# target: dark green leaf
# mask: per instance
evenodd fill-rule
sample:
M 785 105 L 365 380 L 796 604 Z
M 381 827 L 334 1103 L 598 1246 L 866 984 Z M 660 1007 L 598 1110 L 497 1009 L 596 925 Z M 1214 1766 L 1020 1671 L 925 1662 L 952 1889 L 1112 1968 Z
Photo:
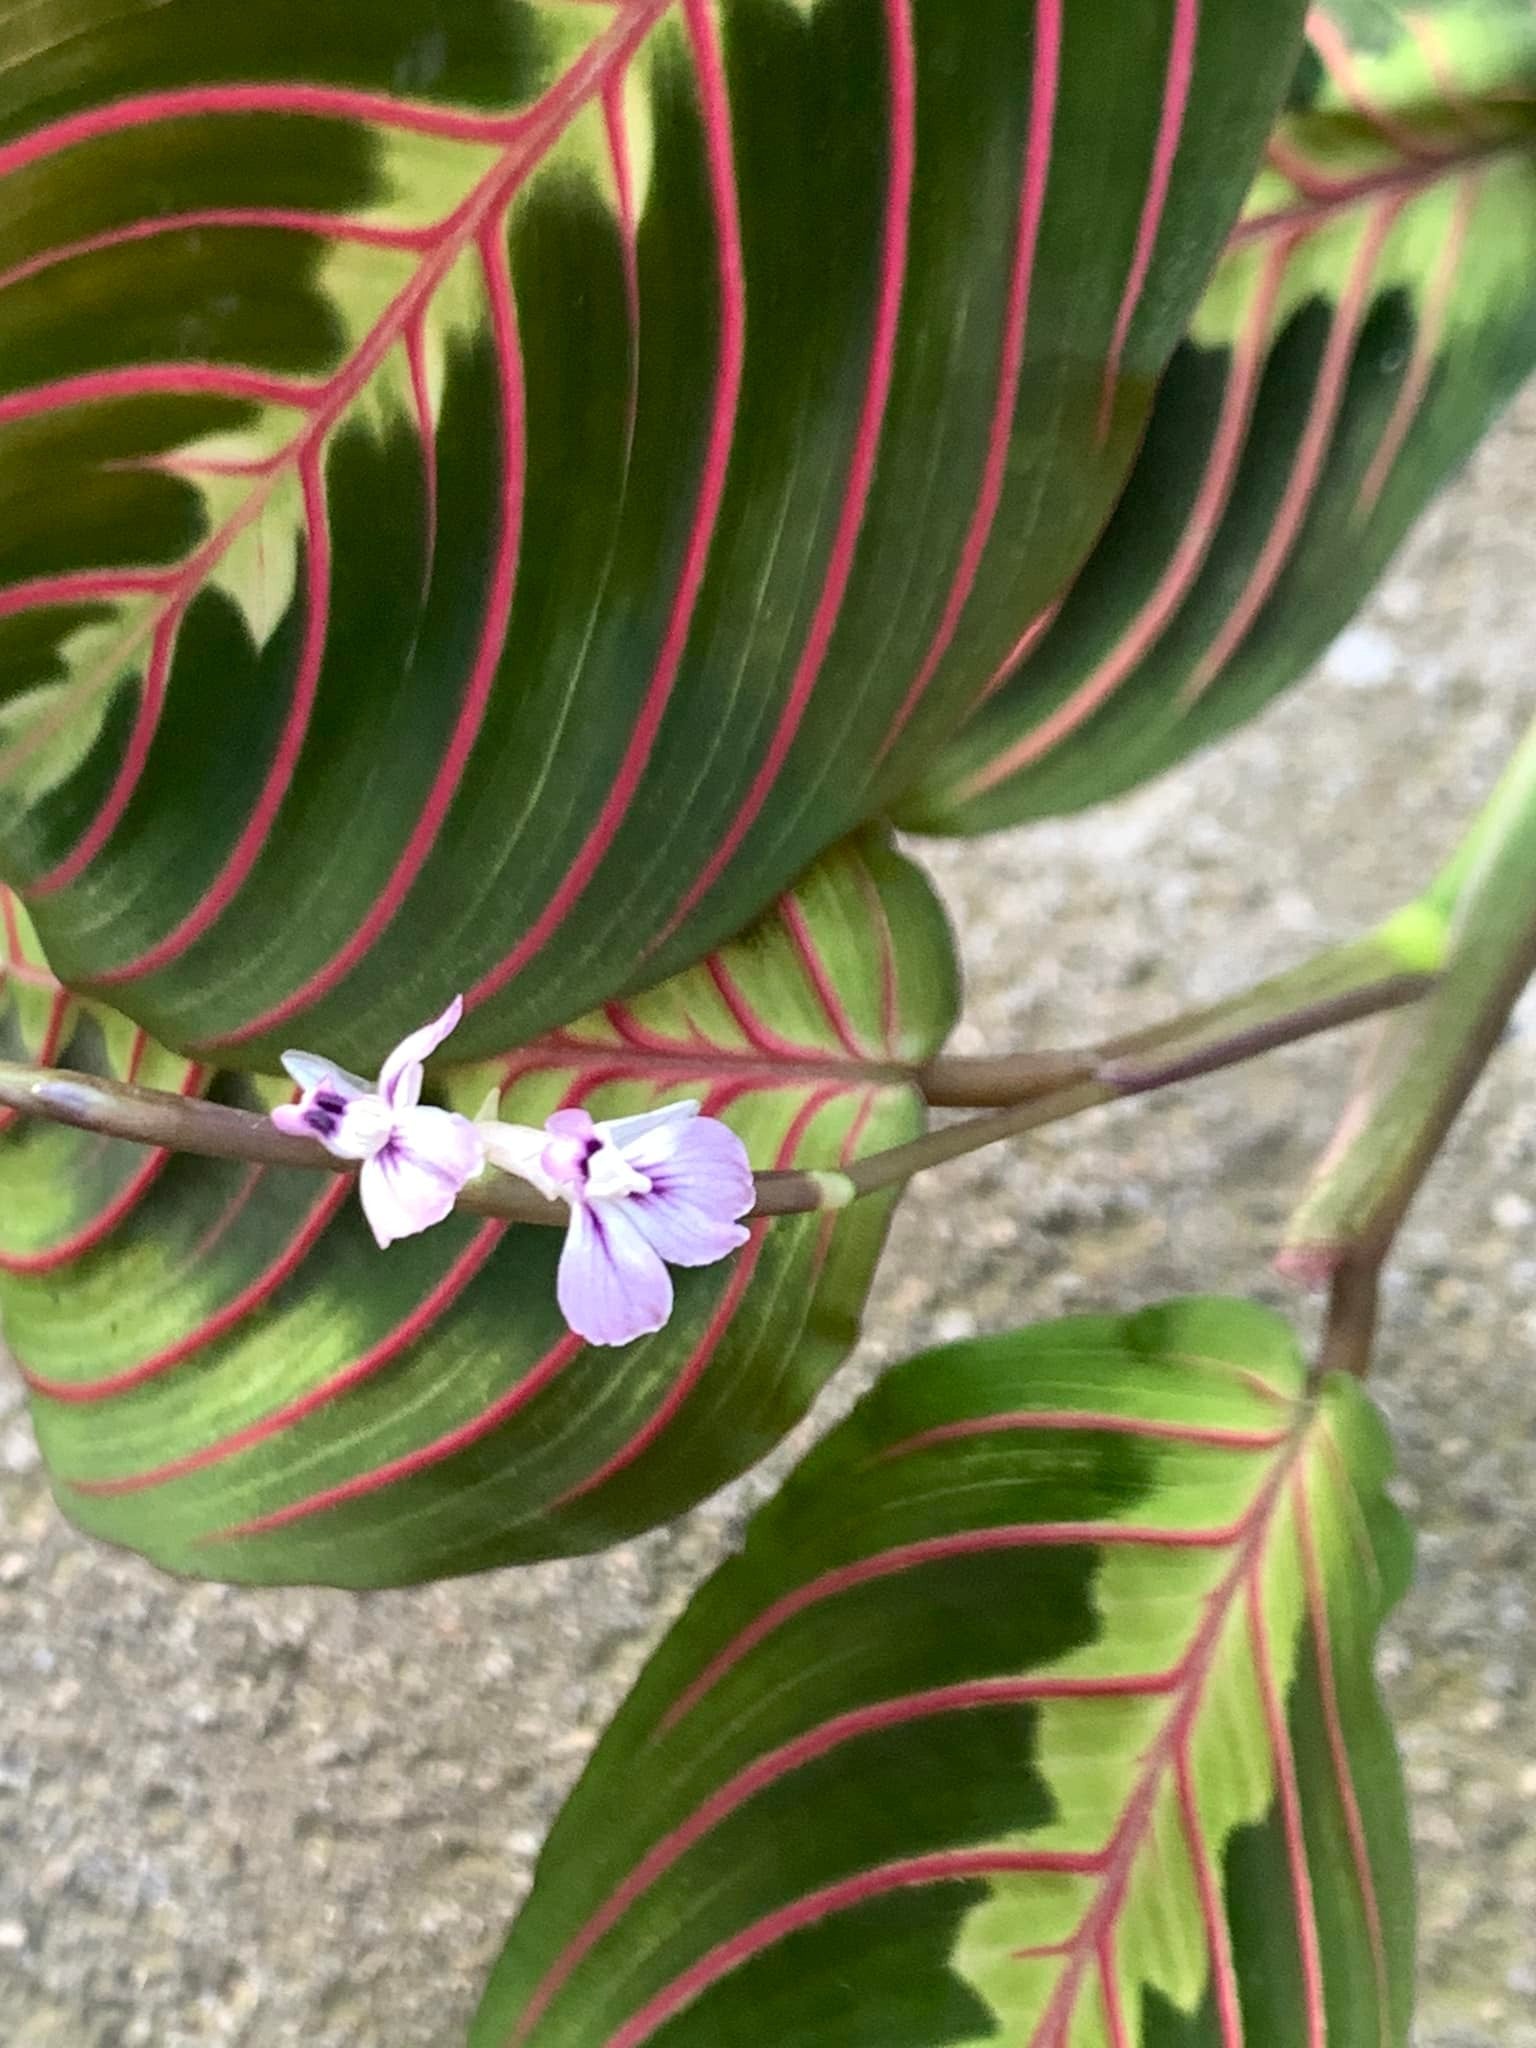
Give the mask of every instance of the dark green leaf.
M 1354 612 L 1427 500 L 1463 461 L 1536 362 L 1536 15 L 1525 0 L 1452 0 L 1410 8 L 1368 0 L 1311 14 L 1312 55 L 1232 243 L 1160 391 L 1144 449 L 1104 540 L 1012 679 L 937 760 L 900 808 L 902 822 L 927 831 L 974 832 L 1100 801 L 1163 769 L 1246 719 L 1304 673 Z
M 925 764 L 1084 557 L 1124 477 L 1161 372 L 1236 210 L 1295 59 L 1302 0 L 1144 0 L 1105 8 L 1035 0 L 156 0 L 36 0 L 0 19 L 0 874 L 26 897 L 55 968 L 179 1047 L 259 1069 L 295 1038 L 368 1066 L 450 986 L 467 990 L 466 1049 L 489 1056 L 673 971 L 739 929 Z

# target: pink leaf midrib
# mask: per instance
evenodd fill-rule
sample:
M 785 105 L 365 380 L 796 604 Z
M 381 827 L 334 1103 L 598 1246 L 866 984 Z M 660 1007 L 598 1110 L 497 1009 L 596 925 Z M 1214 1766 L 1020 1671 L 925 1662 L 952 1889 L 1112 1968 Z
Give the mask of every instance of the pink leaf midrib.
M 831 1080 L 843 1084 L 849 1091 L 872 1082 L 898 1086 L 913 1086 L 918 1069 L 892 1062 L 858 1061 L 829 1054 L 822 1058 L 804 1050 L 771 1056 L 760 1050 L 736 1052 L 708 1047 L 679 1046 L 670 1050 L 645 1050 L 625 1044 L 581 1041 L 555 1035 L 537 1041 L 501 1062 L 501 1087 L 505 1087 L 529 1072 L 572 1069 L 586 1074 L 601 1071 L 618 1080 L 650 1080 L 662 1085 L 704 1084 L 719 1075 L 769 1091 Z
M 1190 1744 L 1222 1640 L 1237 1604 L 1250 1590 L 1274 1535 L 1277 1509 L 1287 1482 L 1306 1450 L 1311 1429 L 1299 1426 L 1282 1445 L 1275 1466 L 1249 1508 L 1229 1530 L 1199 1533 L 1200 1542 L 1234 1544 L 1237 1555 L 1208 1602 L 1206 1614 L 1178 1665 L 1165 1679 L 1133 1674 L 1121 1684 L 1149 1692 L 1169 1690 L 1175 1694 L 1173 1710 L 1154 1743 L 1119 1825 L 1104 1848 L 1079 1858 L 1083 1874 L 1098 1877 L 1100 1893 L 1071 1940 L 1061 1945 L 1066 1966 L 1049 2006 L 1031 2038 L 1030 2048 L 1060 2048 L 1067 2038 L 1088 1969 L 1094 1969 L 1108 2016 L 1121 2013 L 1112 1964 L 1118 1919 L 1168 1772 L 1174 1773 L 1197 1875 L 1209 1857 L 1195 1807 Z M 1201 1898 L 1213 1947 L 1212 1964 L 1224 2048 L 1241 2048 L 1243 2034 L 1223 1917 L 1219 1930 L 1211 1920 L 1219 1905 L 1208 1871 Z M 665 1987 L 604 2044 L 608 2048 L 639 2048 L 653 2020 L 657 2025 L 678 2009 L 679 1980 Z M 619 1916 L 612 1898 L 540 1987 L 548 2003 L 571 1968 Z M 759 1923 L 713 1952 L 696 1969 L 736 1967 L 726 1950 L 755 1953 L 768 1923 Z M 654 1850 L 620 1890 L 625 1905 L 661 1873 L 650 1870 Z M 665 1716 L 663 1729 L 674 1725 L 693 1700 L 697 1684 Z M 958 1692 L 953 1700 L 934 1695 L 933 1709 L 962 1704 Z M 850 1736 L 863 1729 L 860 1717 L 846 1717 Z M 819 1911 L 840 1910 L 843 1902 L 830 1896 Z M 1106 1692 L 1118 1689 L 1115 1682 L 1096 1680 L 1089 1683 Z M 521 2023 L 511 2041 L 525 2041 L 530 2025 Z M 786 1769 L 799 1750 L 793 1743 L 783 1753 Z M 768 1762 L 761 1759 L 741 1774 L 744 1781 Z M 1066 1541 L 1069 1531 L 1040 1533 Z M 936 1870 L 928 1882 L 955 1874 Z M 794 1924 L 806 1924 L 804 1909 Z M 893 1883 L 912 1881 L 893 1874 Z
M 943 1714 L 1075 1698 L 1150 1697 L 1171 1688 L 1173 1673 L 1119 1680 L 1074 1679 L 1031 1676 L 1015 1679 L 978 1679 L 893 1698 L 834 1717 L 747 1764 L 651 1848 L 558 1957 L 525 2004 L 507 2048 L 519 2048 L 577 1966 L 634 1903 L 694 1845 L 749 1800 L 795 1770 L 862 1736 Z
M 425 802 L 384 887 L 340 950 L 294 991 L 222 1037 L 221 1044 L 238 1044 L 275 1030 L 330 991 L 363 958 L 395 916 L 430 853 L 461 780 L 487 710 L 511 614 L 521 543 L 526 437 L 522 358 L 504 238 L 496 229 L 494 210 L 477 232 L 501 377 L 502 478 L 493 566 L 479 642 L 460 709 Z M 419 372 L 412 346 L 420 315 L 407 324 L 406 339 L 413 385 L 420 403 Z M 429 516 L 435 528 L 437 510 L 435 466 L 428 485 Z
M 185 606 L 237 537 L 257 519 L 287 473 L 319 458 L 328 436 L 393 348 L 408 339 L 410 329 L 467 246 L 506 205 L 529 172 L 614 73 L 628 63 L 643 39 L 677 0 L 638 0 L 586 49 L 539 105 L 495 127 L 505 146 L 501 159 L 441 223 L 415 274 L 334 375 L 309 391 L 305 423 L 277 461 L 265 467 L 240 509 L 202 543 L 169 584 L 164 614 Z M 265 104 L 263 93 L 242 88 L 225 94 L 152 95 L 147 102 L 162 119 L 228 105 L 230 111 L 251 111 L 248 102 Z M 113 969 L 112 980 L 126 980 L 166 964 L 195 940 L 207 921 L 200 908 L 147 954 Z M 74 850 L 29 886 L 28 895 L 45 896 L 76 877 L 80 865 Z M 244 880 L 261 847 L 245 847 L 209 893 L 227 900 Z M 153 615 L 126 634 L 113 673 L 158 622 Z M 179 367 L 179 373 L 239 383 L 242 373 L 193 364 Z M 0 151 L 0 177 L 18 164 L 17 146 Z M 307 724 L 307 712 L 298 731 L 287 733 L 289 754 Z M 41 153 L 46 134 L 26 141 L 32 153 Z M 304 89 L 287 87 L 288 104 Z
M 879 757 L 882 763 L 904 734 L 950 650 L 972 597 L 1006 488 L 1008 459 L 1026 355 L 1036 266 L 1055 145 L 1065 29 L 1064 0 L 1040 0 L 1034 15 L 1035 46 L 1030 110 L 1021 181 L 1017 231 L 1003 324 L 998 379 L 980 484 L 959 559 L 936 632 L 882 742 Z
M 767 747 L 750 786 L 725 831 L 676 907 L 662 937 L 670 937 L 708 894 L 734 858 L 767 803 L 803 722 L 842 615 L 873 486 L 895 372 L 897 342 L 906 284 L 916 165 L 916 67 L 911 0 L 885 0 L 884 13 L 890 80 L 890 168 L 881 241 L 880 280 L 866 384 L 829 558 L 807 638 Z
M 706 446 L 692 520 L 665 634 L 609 791 L 557 889 L 515 946 L 471 987 L 464 1001 L 469 1012 L 491 998 L 546 948 L 586 891 L 622 828 L 651 759 L 681 668 L 706 575 L 724 498 L 745 372 L 747 313 L 744 245 L 733 167 L 730 110 L 718 24 L 705 0 L 680 0 L 692 49 L 702 105 L 705 155 L 718 240 L 717 259 L 721 330 Z
M 1498 159 L 1532 155 L 1531 137 L 1522 135 L 1468 142 L 1430 161 L 1394 162 L 1379 169 L 1340 178 L 1321 173 L 1295 203 L 1244 216 L 1236 225 L 1228 241 L 1228 252 L 1276 236 L 1311 232 L 1337 217 L 1373 201 L 1395 198 L 1408 202 L 1426 190 Z M 1274 162 L 1279 173 L 1295 184 L 1293 173 L 1306 174 L 1300 158 Z
M 1262 1562 L 1274 1532 L 1276 1511 L 1288 1478 L 1306 1450 L 1310 1429 L 1297 1430 L 1241 1521 L 1235 1560 L 1209 1598 L 1205 1615 L 1181 1662 L 1186 1687 L 1149 1750 L 1142 1774 L 1106 1851 L 1107 1861 L 1100 1895 L 1081 1922 L 1062 1977 L 1028 2048 L 1066 2048 L 1083 1975 L 1113 1937 L 1170 1768 L 1174 1771 L 1198 1877 L 1205 1846 L 1188 1795 L 1192 1780 L 1190 1743 L 1233 1611 Z M 1212 1941 L 1211 1965 L 1224 2048 L 1243 2048 L 1229 1956 L 1223 1953 L 1210 1924 L 1210 1900 L 1203 1886 L 1202 1900 Z

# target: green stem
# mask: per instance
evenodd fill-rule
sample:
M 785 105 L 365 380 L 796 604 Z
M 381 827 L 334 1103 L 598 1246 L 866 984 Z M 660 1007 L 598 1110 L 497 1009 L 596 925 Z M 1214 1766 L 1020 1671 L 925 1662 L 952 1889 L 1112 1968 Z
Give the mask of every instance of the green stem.
M 1361 1308 L 1425 1178 L 1504 1032 L 1512 1009 L 1536 969 L 1536 732 L 1532 726 L 1490 802 L 1443 873 L 1406 917 L 1447 931 L 1446 965 L 1431 996 L 1409 1015 L 1392 1021 L 1373 1048 L 1358 1091 L 1289 1228 L 1279 1264 L 1295 1278 L 1332 1285 L 1334 1296 L 1323 1362 L 1362 1374 L 1368 1365 L 1373 1321 Z

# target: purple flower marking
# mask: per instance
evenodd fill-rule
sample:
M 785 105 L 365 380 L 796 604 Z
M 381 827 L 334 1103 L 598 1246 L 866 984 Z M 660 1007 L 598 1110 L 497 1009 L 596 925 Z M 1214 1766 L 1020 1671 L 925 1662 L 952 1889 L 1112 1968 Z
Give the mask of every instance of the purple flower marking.
M 441 1017 L 404 1039 L 387 1058 L 375 1086 L 313 1055 L 293 1050 L 282 1055 L 284 1068 L 303 1090 L 299 1102 L 273 1109 L 272 1121 L 287 1134 L 315 1138 L 338 1158 L 360 1161 L 359 1194 L 367 1220 L 381 1248 L 445 1220 L 464 1184 L 482 1169 L 484 1159 L 476 1126 L 463 1116 L 420 1104 L 424 1060 L 456 1028 L 462 1014 L 462 999 L 457 997 Z
M 487 1121 L 478 1126 L 486 1160 L 569 1205 L 570 1218 L 558 1272 L 556 1297 L 571 1329 L 594 1345 L 622 1345 L 663 1328 L 673 1309 L 673 1288 L 667 1265 L 695 1267 L 716 1263 L 744 1244 L 750 1233 L 739 1224 L 756 1199 L 751 1168 L 742 1142 L 722 1122 L 699 1114 L 699 1103 L 689 1100 L 638 1116 L 596 1123 L 585 1110 L 557 1111 L 542 1130 Z

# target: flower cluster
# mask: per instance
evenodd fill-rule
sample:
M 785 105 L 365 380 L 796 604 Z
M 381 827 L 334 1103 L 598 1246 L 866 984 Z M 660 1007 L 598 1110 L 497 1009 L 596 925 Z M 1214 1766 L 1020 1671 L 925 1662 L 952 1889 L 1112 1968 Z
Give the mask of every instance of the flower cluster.
M 596 1345 L 620 1345 L 663 1328 L 674 1305 L 669 1266 L 698 1267 L 722 1260 L 748 1240 L 740 1220 L 753 1206 L 755 1184 L 745 1150 L 733 1132 L 688 1100 L 632 1117 L 603 1122 L 578 1109 L 558 1111 L 540 1129 L 463 1116 L 421 1104 L 424 1061 L 458 1025 L 463 1005 L 457 998 L 439 1018 L 400 1042 L 373 1085 L 307 1052 L 285 1053 L 283 1065 L 300 1090 L 299 1100 L 271 1112 L 283 1131 L 316 1139 L 338 1158 L 360 1162 L 359 1191 L 364 1213 L 381 1248 L 445 1220 L 464 1185 L 490 1165 L 528 1181 L 549 1200 L 565 1202 L 570 1214 L 556 1282 L 559 1305 L 572 1330 Z
M 359 1193 L 365 1214 L 380 1248 L 442 1222 L 452 1211 L 461 1187 L 483 1169 L 483 1148 L 475 1126 L 465 1117 L 420 1104 L 426 1058 L 448 1037 L 462 1016 L 462 1000 L 457 998 L 437 1020 L 405 1038 L 388 1057 L 374 1085 L 309 1053 L 288 1051 L 282 1065 L 301 1090 L 299 1102 L 274 1108 L 271 1121 L 288 1134 L 315 1138 L 336 1157 L 360 1162 Z

